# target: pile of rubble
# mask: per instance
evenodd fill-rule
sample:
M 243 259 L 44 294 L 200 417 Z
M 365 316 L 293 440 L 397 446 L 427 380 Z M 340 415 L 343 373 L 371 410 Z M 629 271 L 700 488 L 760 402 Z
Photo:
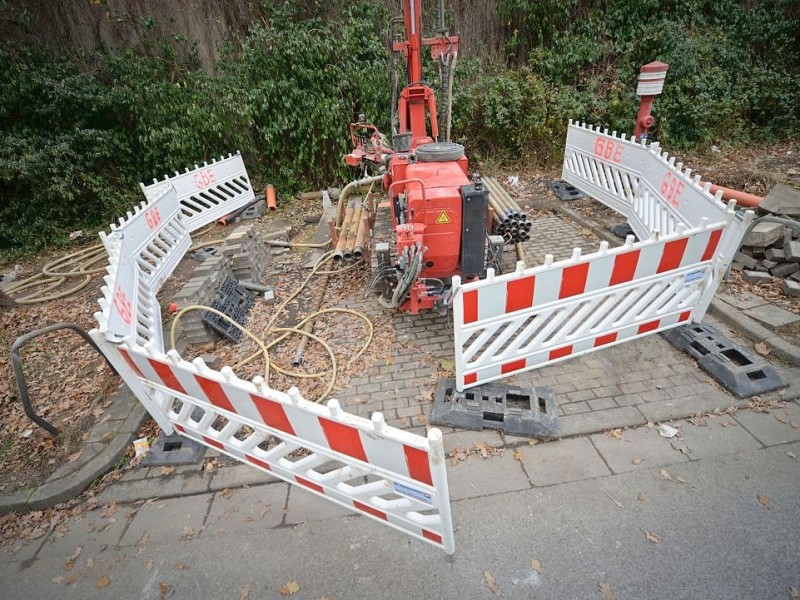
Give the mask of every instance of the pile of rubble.
M 746 238 L 740 250 L 734 257 L 733 269 L 741 271 L 743 280 L 749 283 L 771 283 L 779 278 L 781 291 L 787 296 L 800 297 L 800 192 L 779 184 L 770 193 L 759 208 L 760 212 L 798 223 L 798 227 L 788 227 L 781 223 L 767 221 L 756 224 Z

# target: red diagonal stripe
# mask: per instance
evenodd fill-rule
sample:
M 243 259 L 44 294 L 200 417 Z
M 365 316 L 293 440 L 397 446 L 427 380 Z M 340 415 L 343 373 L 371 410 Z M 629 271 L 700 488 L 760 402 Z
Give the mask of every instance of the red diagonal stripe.
M 203 440 L 210 445 L 215 447 L 221 450 L 225 449 L 223 444 L 216 440 L 207 436 L 202 436 Z
M 404 444 L 404 452 L 410 476 L 416 480 L 432 486 L 432 481 L 428 459 L 428 453 L 424 451 Z
M 691 311 L 685 311 L 680 314 L 678 321 L 681 322 L 685 321 L 689 319 L 691 315 Z
M 434 532 L 429 531 L 425 529 L 422 529 L 422 533 L 423 537 L 442 545 L 442 537 Z
M 637 333 L 640 334 L 655 330 L 659 327 L 660 320 L 657 320 L 646 323 L 639 326 Z
M 267 470 L 272 470 L 269 464 L 254 457 L 250 455 L 244 455 L 247 460 L 255 465 Z
M 526 364 L 526 359 L 523 358 L 518 360 L 507 363 L 501 366 L 501 373 L 504 374 L 508 373 L 525 368 Z
M 568 356 L 572 353 L 573 348 L 572 344 L 552 351 L 549 354 L 549 360 L 554 360 L 561 357 Z
M 299 484 L 323 494 L 325 493 L 323 487 L 299 476 L 295 476 L 295 481 Z
M 237 412 L 233 406 L 219 383 L 201 376 L 195 374 L 195 378 L 210 402 L 219 408 L 235 413 Z
M 682 238 L 666 243 L 664 246 L 663 253 L 657 271 L 659 273 L 675 269 L 679 267 L 685 251 L 688 242 L 688 238 Z
M 365 453 L 361 440 L 360 433 L 356 428 L 323 418 L 319 416 L 319 421 L 329 445 L 332 450 L 342 453 L 365 462 L 369 462 Z
M 256 395 L 250 394 L 251 399 L 266 425 L 292 435 L 296 435 L 289 421 L 282 404 Z
M 119 348 L 119 352 L 122 357 L 125 361 L 138 376 L 144 378 L 144 376 L 138 367 L 133 360 L 129 353 L 125 349 Z
M 604 345 L 614 342 L 617 338 L 617 333 L 612 333 L 597 337 L 594 344 L 594 347 L 598 347 Z
M 468 373 L 464 375 L 464 380 L 465 384 L 472 384 L 476 382 L 477 380 L 477 373 Z
M 154 359 L 148 358 L 148 361 L 158 376 L 166 386 L 173 390 L 186 395 L 186 392 L 175 376 L 170 366 Z
M 173 423 L 173 427 L 180 432 L 185 434 L 185 429 L 182 425 L 175 423 Z
M 478 294 L 477 290 L 467 291 L 463 296 L 464 318 L 464 324 L 468 324 L 477 321 L 478 317 Z
M 632 280 L 634 276 L 640 255 L 640 250 L 634 250 L 616 256 L 615 258 L 613 271 L 609 282 L 609 286 L 613 286 L 618 284 L 627 282 Z
M 720 239 L 721 238 L 722 230 L 718 229 L 712 232 L 701 260 L 702 261 L 710 260 L 714 255 Z
M 520 279 L 507 282 L 505 313 L 509 313 L 519 310 L 532 307 L 533 304 L 535 277 L 525 277 Z
M 562 274 L 561 286 L 559 295 L 559 299 L 567 298 L 573 296 L 581 294 L 584 292 L 590 264 L 586 263 L 580 264 L 565 268 Z
M 370 506 L 354 500 L 352 505 L 357 509 L 381 519 L 385 521 L 388 520 L 386 513 L 378 510 Z

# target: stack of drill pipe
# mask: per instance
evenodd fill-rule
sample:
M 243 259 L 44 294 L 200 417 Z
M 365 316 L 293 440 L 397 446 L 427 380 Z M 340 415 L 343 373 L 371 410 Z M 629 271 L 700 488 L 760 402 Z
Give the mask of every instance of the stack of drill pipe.
M 363 256 L 364 247 L 369 243 L 369 232 L 370 234 L 369 220 L 370 214 L 368 209 L 362 210 L 361 218 L 359 223 L 354 247 L 352 256 L 354 260 L 360 260 Z
M 351 221 L 347 230 L 347 234 L 345 244 L 343 250 L 343 258 L 348 261 L 353 259 L 353 254 L 359 229 L 362 221 L 362 214 L 363 210 L 360 202 L 353 212 Z
M 336 261 L 341 261 L 344 257 L 345 244 L 347 243 L 348 232 L 353 219 L 355 208 L 351 202 L 347 207 L 340 231 L 339 231 L 337 244 L 334 252 L 333 259 Z
M 509 243 L 520 243 L 530 239 L 529 232 L 531 228 L 531 224 L 526 215 L 518 205 L 496 180 L 486 177 L 483 181 L 489 191 L 489 203 L 494 213 L 493 226 L 493 233 L 501 236 Z

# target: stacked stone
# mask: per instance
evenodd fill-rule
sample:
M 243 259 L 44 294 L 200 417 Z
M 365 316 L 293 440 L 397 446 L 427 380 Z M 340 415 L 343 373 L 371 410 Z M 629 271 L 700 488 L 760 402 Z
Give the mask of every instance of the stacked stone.
M 267 269 L 270 255 L 269 250 L 261 237 L 257 232 L 254 224 L 240 226 L 226 238 L 222 255 L 229 260 L 234 277 L 238 280 L 258 283 Z
M 227 256 L 216 256 L 208 259 L 196 268 L 192 277 L 183 287 L 173 299 L 179 308 L 197 304 L 209 306 L 214 299 L 220 287 L 227 277 L 233 276 L 230 261 Z M 203 311 L 198 310 L 189 312 L 182 316 L 178 328 L 178 335 L 183 337 L 185 342 L 193 344 L 203 344 L 215 341 L 219 335 L 202 321 Z
M 800 296 L 800 230 L 784 226 L 774 222 L 762 222 L 755 226 L 745 240 L 741 249 L 734 257 L 733 269 L 742 271 L 742 279 L 751 283 L 771 283 L 777 278 L 781 279 L 781 288 L 784 294 L 794 297 Z

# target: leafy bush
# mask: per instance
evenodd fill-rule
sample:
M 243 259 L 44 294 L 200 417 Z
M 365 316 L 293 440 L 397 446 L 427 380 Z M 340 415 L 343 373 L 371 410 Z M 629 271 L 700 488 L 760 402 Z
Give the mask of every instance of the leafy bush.
M 137 183 L 237 149 L 242 150 L 252 179 L 257 183 L 272 182 L 283 193 L 324 185 L 349 176 L 340 158 L 349 148 L 347 125 L 359 111 L 388 133 L 390 101 L 384 38 L 389 15 L 382 3 L 359 0 L 336 12 L 320 2 L 286 2 L 273 12 L 269 23 L 256 22 L 242 39 L 231 39 L 215 74 L 205 74 L 191 57 L 182 61 L 173 47 L 187 40 L 147 40 L 150 57 L 127 52 L 55 57 L 38 50 L 0 44 L 0 67 L 5 75 L 0 97 L 0 252 L 62 242 L 73 229 L 102 226 L 140 198 Z M 638 102 L 635 91 L 638 66 L 655 59 L 670 63 L 667 85 L 655 108 L 657 124 L 653 134 L 674 150 L 722 142 L 739 143 L 794 134 L 800 123 L 797 91 L 800 86 L 800 5 L 792 0 L 766 0 L 756 3 L 739 0 L 618 0 L 500 0 L 497 7 L 508 28 L 508 56 L 504 65 L 490 65 L 465 57 L 458 62 L 453 112 L 455 137 L 467 145 L 472 157 L 551 162 L 559 159 L 569 117 L 623 131 L 631 131 Z M 427 77 L 435 78 L 433 64 L 426 65 Z

